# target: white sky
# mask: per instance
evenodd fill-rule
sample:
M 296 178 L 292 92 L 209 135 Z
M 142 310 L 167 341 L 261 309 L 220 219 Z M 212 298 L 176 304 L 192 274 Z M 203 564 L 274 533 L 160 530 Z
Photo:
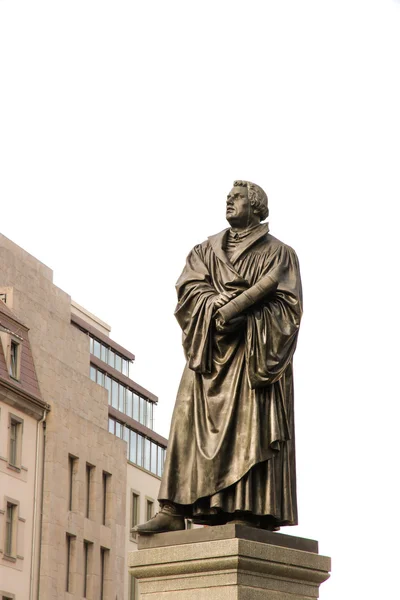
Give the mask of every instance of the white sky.
M 160 397 L 155 429 L 166 436 L 183 364 L 179 327 L 174 319 L 175 284 L 190 248 L 225 227 L 224 202 L 234 178 L 250 179 L 264 187 L 270 197 L 270 232 L 295 248 L 302 267 L 305 313 L 295 360 L 297 451 L 300 526 L 284 532 L 320 540 L 320 552 L 333 557 L 332 578 L 321 587 L 321 600 L 398 598 L 399 482 L 399 254 L 397 213 L 400 196 L 400 2 L 389 0 L 283 1 L 77 1 L 0 1 L 0 231 L 55 270 L 55 282 L 81 304 L 112 325 L 112 337 L 136 354 L 135 379 Z

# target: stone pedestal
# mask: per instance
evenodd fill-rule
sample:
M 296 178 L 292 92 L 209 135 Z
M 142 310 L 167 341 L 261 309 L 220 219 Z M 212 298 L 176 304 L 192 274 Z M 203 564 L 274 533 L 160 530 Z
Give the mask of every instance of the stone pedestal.
M 139 581 L 140 600 L 311 600 L 319 597 L 319 585 L 329 577 L 330 558 L 318 555 L 318 542 L 306 539 L 278 533 L 269 532 L 238 524 L 228 525 L 139 537 L 139 551 L 129 553 L 128 565 L 130 571 Z

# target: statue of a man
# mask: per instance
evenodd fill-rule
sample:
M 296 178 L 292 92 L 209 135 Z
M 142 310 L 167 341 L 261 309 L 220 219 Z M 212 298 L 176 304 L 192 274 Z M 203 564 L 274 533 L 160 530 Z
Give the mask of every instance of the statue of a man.
M 268 215 L 268 197 L 259 186 L 247 181 L 236 181 L 226 200 L 226 216 L 230 227 L 194 247 L 188 256 L 186 265 L 177 283 L 178 303 L 175 314 L 183 333 L 183 346 L 187 361 L 178 393 L 171 428 L 165 466 L 159 494 L 160 512 L 146 523 L 135 528 L 141 535 L 185 529 L 185 517 L 202 524 L 215 525 L 234 521 L 247 523 L 275 531 L 282 525 L 297 525 L 292 364 L 302 312 L 302 294 L 298 261 L 294 250 L 269 234 L 268 224 L 262 222 Z

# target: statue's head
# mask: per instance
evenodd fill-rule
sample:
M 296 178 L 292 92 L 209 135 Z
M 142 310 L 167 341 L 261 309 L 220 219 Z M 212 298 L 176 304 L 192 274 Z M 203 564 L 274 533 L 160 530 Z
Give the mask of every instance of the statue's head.
M 266 219 L 269 213 L 268 206 L 268 199 L 267 195 L 261 187 L 248 181 L 236 180 L 233 185 L 233 187 L 227 197 L 227 204 L 226 217 L 231 226 L 242 227 L 252 226 Z

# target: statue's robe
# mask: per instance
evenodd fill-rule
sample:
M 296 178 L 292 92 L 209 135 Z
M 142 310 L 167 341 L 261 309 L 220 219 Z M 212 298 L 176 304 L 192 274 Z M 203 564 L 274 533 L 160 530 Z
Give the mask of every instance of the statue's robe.
M 178 303 L 175 314 L 183 332 L 183 345 L 187 361 L 179 389 L 171 426 L 167 454 L 158 500 L 179 503 L 184 515 L 195 517 L 239 511 L 249 511 L 255 515 L 268 515 L 276 525 L 297 525 L 292 358 L 295 350 L 302 311 L 301 285 L 298 261 L 294 251 L 268 233 L 268 225 L 262 223 L 249 234 L 229 259 L 225 251 L 228 228 L 190 251 L 184 270 L 177 283 Z M 278 280 L 278 287 L 275 293 L 247 311 L 247 321 L 240 331 L 221 334 L 215 329 L 215 296 L 224 292 L 241 292 L 255 284 L 261 277 L 272 272 Z

